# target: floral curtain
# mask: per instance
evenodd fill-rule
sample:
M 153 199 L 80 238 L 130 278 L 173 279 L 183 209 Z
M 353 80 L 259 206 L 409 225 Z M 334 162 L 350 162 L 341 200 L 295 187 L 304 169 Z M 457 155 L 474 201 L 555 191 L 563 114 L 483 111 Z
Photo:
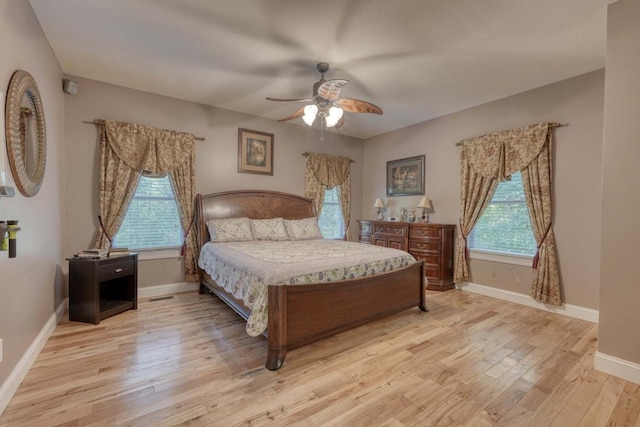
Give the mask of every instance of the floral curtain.
M 552 228 L 552 216 L 551 191 L 552 187 L 551 164 L 551 153 L 552 131 L 557 125 L 553 123 L 540 123 L 529 126 L 472 138 L 462 141 L 461 166 L 461 204 L 460 225 L 456 242 L 457 249 L 454 279 L 457 282 L 468 280 L 468 266 L 466 238 L 491 199 L 498 182 L 507 179 L 514 172 L 521 171 L 534 236 L 538 245 L 533 267 L 537 270 L 532 286 L 531 296 L 541 302 L 556 305 L 561 305 L 559 276 L 554 235 Z
M 475 172 L 468 164 L 464 148 L 461 153 L 461 207 L 460 220 L 456 240 L 456 253 L 454 275 L 454 282 L 469 281 L 468 261 L 467 263 L 468 253 L 466 244 L 466 240 L 471 231 L 491 200 L 498 183 L 496 179 L 484 177 Z
M 552 202 L 551 197 L 552 169 L 551 164 L 552 134 L 551 130 L 538 156 L 525 168 L 521 171 L 524 190 L 531 219 L 532 230 L 537 244 L 537 252 L 534 258 L 533 266 L 535 270 L 534 277 L 530 294 L 536 300 L 554 305 L 561 305 L 559 270 L 557 260 L 555 238 L 552 226 Z
M 154 174 L 169 174 L 180 212 L 180 218 L 186 240 L 183 248 L 185 275 L 185 280 L 189 282 L 198 282 L 198 276 L 196 260 L 197 246 L 193 224 L 195 193 L 195 155 L 194 138 L 193 134 L 151 128 L 141 125 L 108 120 L 99 125 L 100 142 L 99 216 L 101 220 L 101 229 L 97 231 L 94 247 L 108 248 L 124 219 L 142 172 Z
M 349 226 L 351 208 L 350 203 L 351 192 L 350 171 L 351 160 L 345 157 L 329 155 L 317 153 L 308 153 L 305 168 L 305 197 L 314 200 L 317 215 L 319 215 L 323 205 L 325 191 L 338 185 L 338 192 L 345 225 L 344 239 L 349 240 L 350 227 Z

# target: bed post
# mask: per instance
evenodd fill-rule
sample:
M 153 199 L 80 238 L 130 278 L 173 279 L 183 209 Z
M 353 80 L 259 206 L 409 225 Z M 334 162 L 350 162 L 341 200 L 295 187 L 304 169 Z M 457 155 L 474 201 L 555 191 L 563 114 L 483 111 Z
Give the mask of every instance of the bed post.
M 421 260 L 420 273 L 421 278 L 420 283 L 420 296 L 421 294 L 420 300 L 419 307 L 424 313 L 429 311 L 426 304 L 426 282 L 427 280 L 425 274 L 425 262 Z
M 268 336 L 268 353 L 265 367 L 270 370 L 278 370 L 282 365 L 286 356 L 287 350 L 287 285 L 279 286 L 268 286 L 268 324 L 267 328 Z
M 203 242 L 204 231 L 203 228 L 205 226 L 203 218 L 203 205 L 202 198 L 201 194 L 197 194 L 195 200 L 195 207 L 194 211 L 195 217 L 195 224 L 197 235 L 196 237 L 197 241 L 197 254 L 199 257 L 200 248 L 207 242 Z M 202 272 L 198 266 L 197 270 L 198 272 L 199 284 L 199 294 L 205 294 L 205 287 L 202 281 L 203 279 Z M 198 261 L 198 257 L 196 257 L 196 264 Z

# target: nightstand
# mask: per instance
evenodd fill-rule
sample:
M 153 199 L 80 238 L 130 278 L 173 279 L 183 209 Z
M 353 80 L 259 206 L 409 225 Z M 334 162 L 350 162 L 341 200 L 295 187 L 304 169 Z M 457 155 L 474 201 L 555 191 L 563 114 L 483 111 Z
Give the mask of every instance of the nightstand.
M 137 253 L 127 255 L 97 259 L 69 259 L 69 320 L 98 324 L 101 320 L 130 309 L 137 309 Z

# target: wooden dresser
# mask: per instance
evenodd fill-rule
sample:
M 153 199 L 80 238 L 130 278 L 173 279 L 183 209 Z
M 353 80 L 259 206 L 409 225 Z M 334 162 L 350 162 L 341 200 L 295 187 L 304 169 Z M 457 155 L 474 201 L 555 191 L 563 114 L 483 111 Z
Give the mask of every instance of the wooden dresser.
M 359 239 L 360 243 L 366 243 L 403 250 L 410 253 L 417 259 L 425 261 L 425 270 L 428 283 L 427 290 L 448 290 L 455 287 L 453 280 L 453 254 L 455 225 L 449 225 L 425 223 L 390 222 L 380 221 L 359 220 Z

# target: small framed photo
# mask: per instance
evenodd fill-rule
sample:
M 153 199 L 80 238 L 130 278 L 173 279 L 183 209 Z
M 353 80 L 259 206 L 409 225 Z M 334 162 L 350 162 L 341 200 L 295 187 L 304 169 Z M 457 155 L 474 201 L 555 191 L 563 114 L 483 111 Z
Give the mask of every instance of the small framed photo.
M 238 131 L 238 172 L 256 174 L 273 175 L 274 134 L 239 128 Z
M 424 195 L 424 169 L 425 155 L 406 158 L 387 162 L 387 196 Z

